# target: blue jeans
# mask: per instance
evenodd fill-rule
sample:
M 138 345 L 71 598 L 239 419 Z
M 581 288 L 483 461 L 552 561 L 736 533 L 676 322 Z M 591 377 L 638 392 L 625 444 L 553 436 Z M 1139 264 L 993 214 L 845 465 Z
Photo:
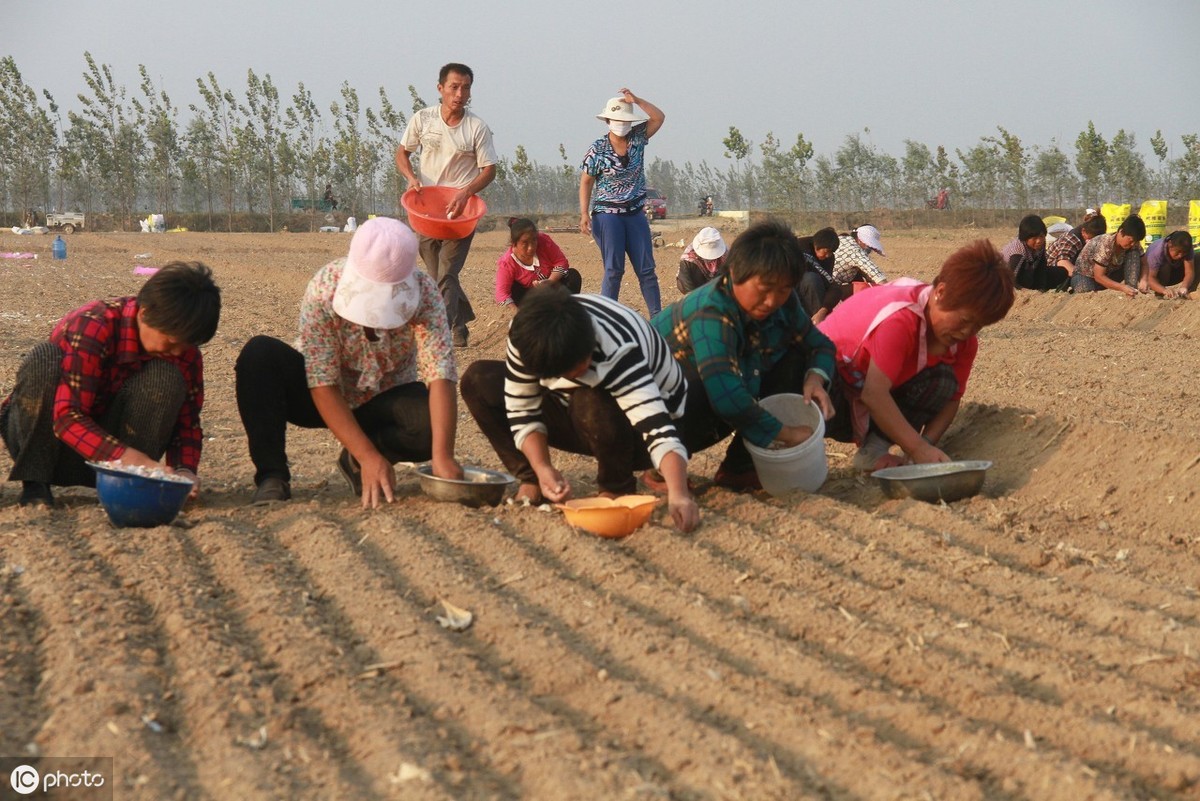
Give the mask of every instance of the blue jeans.
M 593 236 L 600 249 L 604 268 L 604 274 L 601 287 L 601 295 L 618 301 L 620 286 L 625 269 L 625 257 L 627 253 L 638 278 L 642 295 L 647 307 L 648 316 L 652 317 L 661 310 L 660 292 L 653 252 L 653 246 L 649 222 L 642 211 L 626 214 L 594 213 L 591 219 Z

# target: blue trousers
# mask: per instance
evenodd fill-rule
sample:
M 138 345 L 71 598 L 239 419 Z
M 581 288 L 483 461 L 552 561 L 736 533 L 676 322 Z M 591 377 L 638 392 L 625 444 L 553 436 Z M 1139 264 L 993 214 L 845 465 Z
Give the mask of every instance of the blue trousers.
M 593 236 L 600 249 L 604 268 L 601 290 L 601 295 L 618 301 L 620 286 L 625 269 L 625 257 L 627 253 L 638 278 L 642 295 L 647 307 L 648 316 L 652 317 L 661 310 L 661 299 L 653 252 L 653 246 L 649 222 L 642 212 L 626 214 L 594 213 L 591 219 Z

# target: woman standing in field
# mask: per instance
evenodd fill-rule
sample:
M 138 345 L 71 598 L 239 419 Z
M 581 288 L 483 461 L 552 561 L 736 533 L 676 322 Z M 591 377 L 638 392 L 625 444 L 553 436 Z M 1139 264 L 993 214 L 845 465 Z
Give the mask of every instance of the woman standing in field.
M 579 196 L 581 233 L 592 235 L 600 249 L 604 268 L 601 295 L 617 301 L 627 253 L 637 275 L 648 315 L 652 317 L 661 310 L 661 302 L 649 222 L 643 211 L 646 199 L 644 152 L 647 142 L 662 126 L 665 116 L 657 106 L 635 95 L 628 89 L 622 89 L 620 95 L 609 100 L 597 118 L 608 124 L 608 133 L 594 142 L 583 157 Z M 646 115 L 633 111 L 635 104 Z

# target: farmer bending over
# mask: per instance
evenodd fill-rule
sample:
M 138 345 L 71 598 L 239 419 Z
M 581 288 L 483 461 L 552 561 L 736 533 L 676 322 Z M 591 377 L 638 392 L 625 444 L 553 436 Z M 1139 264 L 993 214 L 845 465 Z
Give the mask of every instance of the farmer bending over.
M 253 504 L 291 499 L 290 474 L 285 447 L 287 423 L 306 428 L 328 428 L 344 447 L 336 464 L 365 509 L 394 499 L 395 462 L 432 460 L 433 473 L 439 477 L 461 479 L 464 473 L 454 457 L 457 373 L 445 310 L 433 279 L 415 268 L 419 239 L 402 221 L 382 217 L 368 220 L 354 232 L 347 257 L 328 263 L 311 279 L 301 304 L 298 350 L 272 337 L 258 335 L 246 343 L 236 363 L 236 397 L 256 472 Z
M 128 466 L 163 467 L 158 460 L 166 455 L 165 471 L 193 479 L 192 498 L 199 493 L 198 467 L 203 439 L 199 418 L 204 397 L 202 358 L 198 346 L 211 340 L 217 329 L 221 307 L 220 292 L 207 265 L 173 261 L 148 279 L 137 295 L 91 302 L 69 313 L 54 328 L 48 341 L 35 347 L 21 362 L 12 394 L 0 405 L 0 432 L 14 462 L 9 479 L 23 481 L 19 505 L 54 505 L 51 485 L 95 487 L 95 474 L 84 461 L 116 461 Z
M 518 499 L 560 502 L 571 497 L 572 485 L 552 464 L 549 447 L 597 457 L 600 493 L 612 497 L 636 490 L 634 470 L 655 467 L 664 474 L 670 513 L 678 529 L 690 532 L 699 522 L 699 511 L 687 485 L 688 450 L 677 427 L 687 396 L 687 385 L 666 344 L 643 317 L 624 305 L 599 295 L 572 295 L 563 287 L 551 284 L 534 288 L 525 297 L 509 329 L 506 362 L 481 360 L 469 366 L 462 378 L 463 399 L 508 471 L 519 479 Z
M 861 447 L 852 464 L 860 470 L 874 470 L 906 463 L 948 462 L 950 458 L 937 446 L 957 414 L 977 352 L 979 330 L 1004 318 L 1014 301 L 1014 273 L 991 243 L 981 239 L 953 253 L 930 285 L 906 278 L 855 294 L 837 306 L 819 327 L 836 345 L 839 376 L 831 395 L 838 412 L 833 425 L 826 426 L 827 436 L 842 442 L 857 442 Z M 903 449 L 905 456 L 888 453 L 893 442 Z

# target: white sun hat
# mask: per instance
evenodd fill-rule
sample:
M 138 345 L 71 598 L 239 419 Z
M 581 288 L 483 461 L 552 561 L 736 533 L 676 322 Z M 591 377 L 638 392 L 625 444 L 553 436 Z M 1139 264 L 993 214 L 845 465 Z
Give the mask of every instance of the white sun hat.
M 333 297 L 333 309 L 341 317 L 356 324 L 379 329 L 393 329 L 403 327 L 414 314 L 421 299 L 420 287 L 414 274 L 419 244 L 418 237 L 402 222 L 393 218 L 379 217 L 365 221 L 354 233 L 342 273 Z
M 860 225 L 855 230 L 855 234 L 862 244 L 871 250 L 878 252 L 881 256 L 885 255 L 881 242 L 880 233 L 877 228 L 872 225 Z
M 705 227 L 699 231 L 692 241 L 692 250 L 703 259 L 710 261 L 717 259 L 726 253 L 727 246 L 719 231 L 712 227 Z
M 648 117 L 637 110 L 621 96 L 617 96 L 608 100 L 603 111 L 595 116 L 601 120 L 611 120 L 636 122 L 649 119 Z

